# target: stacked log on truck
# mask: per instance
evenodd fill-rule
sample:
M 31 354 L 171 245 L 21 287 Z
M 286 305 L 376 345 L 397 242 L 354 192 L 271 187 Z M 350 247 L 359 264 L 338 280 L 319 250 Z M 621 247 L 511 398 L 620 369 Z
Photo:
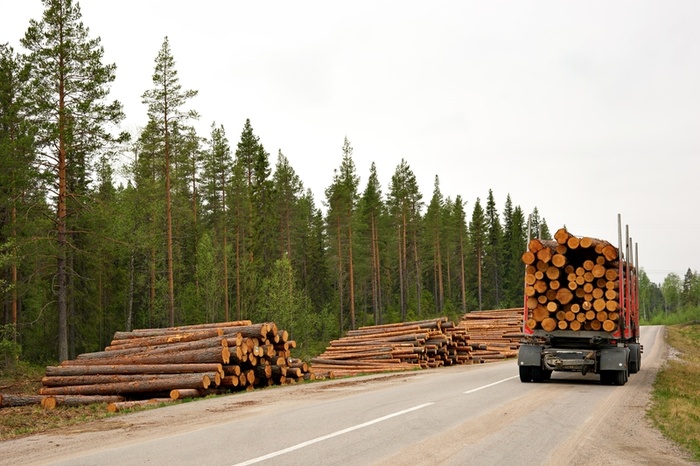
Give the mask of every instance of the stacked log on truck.
M 40 391 L 40 397 L 52 397 L 65 404 L 68 397 L 78 400 L 102 396 L 115 407 L 126 406 L 123 402 L 168 397 L 173 399 L 289 383 L 313 377 L 307 365 L 291 357 L 291 350 L 296 344 L 285 330 L 279 330 L 274 322 L 254 323 L 246 320 L 240 321 L 116 332 L 109 346 L 103 351 L 80 354 L 76 359 L 64 361 L 58 366 L 47 366 Z
M 527 251 L 522 255 L 522 260 L 526 267 L 525 276 L 525 291 L 528 314 L 527 327 L 532 330 L 541 329 L 549 332 L 557 330 L 614 332 L 617 328 L 620 315 L 619 302 L 620 264 L 618 260 L 618 248 L 606 241 L 588 237 L 578 237 L 569 233 L 564 227 L 556 232 L 553 240 L 532 239 L 529 243 Z

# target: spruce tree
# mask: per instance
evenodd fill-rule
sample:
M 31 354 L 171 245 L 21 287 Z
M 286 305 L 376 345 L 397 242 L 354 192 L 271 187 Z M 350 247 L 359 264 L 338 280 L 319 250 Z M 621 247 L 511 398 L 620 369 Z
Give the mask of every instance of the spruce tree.
M 0 44 L 0 254 L 6 254 L 6 265 L 0 268 L 0 281 L 4 281 L 10 293 L 9 308 L 9 318 L 3 319 L 17 329 L 19 308 L 20 252 L 28 237 L 29 222 L 32 216 L 31 201 L 32 194 L 37 195 L 40 180 L 36 171 L 36 163 L 34 147 L 34 128 L 27 113 L 30 105 L 27 82 L 29 75 L 29 68 L 21 56 L 17 54 L 8 44 Z
M 37 124 L 44 166 L 54 179 L 57 272 L 56 277 L 58 312 L 58 356 L 61 361 L 68 358 L 68 298 L 70 246 L 68 202 L 73 195 L 71 187 L 84 185 L 89 160 L 114 139 L 107 130 L 108 126 L 121 120 L 123 116 L 120 103 L 116 101 L 108 102 L 109 84 L 115 80 L 115 66 L 102 64 L 104 52 L 99 39 L 89 39 L 89 29 L 82 24 L 80 6 L 69 0 L 43 0 L 44 12 L 41 21 L 32 20 L 21 44 L 28 50 L 31 67 L 32 112 Z

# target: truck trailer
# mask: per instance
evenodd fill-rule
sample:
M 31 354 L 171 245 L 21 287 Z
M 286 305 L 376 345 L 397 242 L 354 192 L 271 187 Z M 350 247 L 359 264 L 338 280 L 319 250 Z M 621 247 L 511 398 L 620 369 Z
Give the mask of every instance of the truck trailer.
M 553 240 L 529 239 L 527 251 L 521 256 L 525 266 L 525 288 L 523 338 L 518 354 L 519 377 L 523 383 L 548 381 L 554 371 L 588 373 L 598 374 L 602 384 L 624 385 L 630 375 L 640 371 L 643 347 L 640 343 L 638 281 L 637 270 L 638 248 L 634 246 L 635 261 L 631 260 L 632 250 L 629 227 L 626 227 L 624 249 L 621 219 L 618 214 L 618 246 L 596 238 L 575 236 L 564 228 L 557 230 Z

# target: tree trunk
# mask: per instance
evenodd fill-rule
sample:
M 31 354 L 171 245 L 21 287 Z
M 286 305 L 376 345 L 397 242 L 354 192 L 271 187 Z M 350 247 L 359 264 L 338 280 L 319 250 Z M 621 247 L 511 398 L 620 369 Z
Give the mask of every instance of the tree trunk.
M 166 208 L 167 251 L 168 290 L 169 308 L 169 327 L 175 326 L 175 309 L 174 286 L 173 244 L 172 219 L 171 189 L 170 170 L 170 142 L 167 113 L 167 100 L 164 119 L 165 135 L 165 174 Z
M 348 248 L 349 270 L 349 283 L 350 317 L 350 328 L 354 330 L 356 326 L 355 319 L 355 306 L 354 285 L 353 254 L 353 249 L 352 245 L 353 241 L 353 235 L 352 228 L 350 225 L 348 228 Z M 353 220 L 349 217 L 348 221 L 350 224 Z
M 59 361 L 68 360 L 68 334 L 67 311 L 67 271 L 66 267 L 67 255 L 67 205 L 67 169 L 66 126 L 65 83 L 62 75 L 59 84 L 59 107 L 58 111 L 59 123 L 59 129 L 58 168 L 57 219 L 57 297 L 59 322 L 58 327 L 58 339 Z M 58 69 L 64 70 L 64 56 L 60 54 Z

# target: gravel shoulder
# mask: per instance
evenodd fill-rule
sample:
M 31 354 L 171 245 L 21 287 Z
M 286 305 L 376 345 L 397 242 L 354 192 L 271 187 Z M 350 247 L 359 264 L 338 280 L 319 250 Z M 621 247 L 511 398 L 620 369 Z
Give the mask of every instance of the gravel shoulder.
M 552 455 L 548 466 L 565 464 L 572 465 L 599 465 L 603 464 L 626 465 L 689 465 L 696 464 L 687 452 L 666 438 L 654 428 L 645 413 L 650 403 L 653 384 L 657 373 L 669 356 L 671 350 L 665 342 L 665 328 L 661 328 L 650 351 L 644 353 L 642 370 L 633 376 L 625 386 L 617 388 L 614 396 L 609 398 L 602 406 L 597 407 L 590 421 L 584 426 Z

